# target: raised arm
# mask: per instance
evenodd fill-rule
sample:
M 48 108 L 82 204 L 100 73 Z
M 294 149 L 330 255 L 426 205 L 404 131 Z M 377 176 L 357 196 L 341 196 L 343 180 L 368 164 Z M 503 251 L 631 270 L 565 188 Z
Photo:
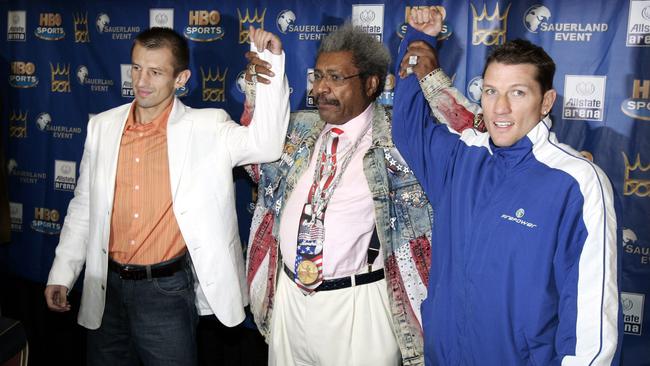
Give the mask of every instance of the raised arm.
M 393 115 L 393 141 L 409 165 L 424 188 L 430 200 L 435 203 L 447 177 L 448 168 L 458 144 L 459 136 L 449 131 L 447 126 L 438 124 L 431 115 L 431 110 L 422 92 L 417 76 L 423 77 L 431 72 L 431 68 L 437 68 L 437 60 L 431 63 L 430 58 L 436 43 L 435 34 L 430 35 L 415 30 L 410 25 L 405 38 L 401 43 L 397 60 L 404 60 L 407 55 L 406 64 L 397 65 L 396 74 L 401 75 L 396 81 Z M 441 15 L 431 6 L 432 17 L 427 19 L 429 23 L 441 23 Z M 414 47 L 408 48 L 414 41 L 420 41 L 424 44 L 417 43 L 417 55 Z M 425 31 L 428 27 L 420 27 Z M 413 59 L 409 56 L 419 56 Z M 410 24 L 414 24 L 411 18 Z M 432 29 L 436 29 L 435 24 Z
M 233 165 L 241 165 L 274 161 L 280 157 L 289 119 L 289 89 L 284 70 L 285 58 L 281 42 L 278 37 L 269 32 L 251 27 L 250 33 L 251 41 L 251 50 L 257 52 L 257 56 L 273 71 L 267 78 L 268 83 L 256 82 L 254 96 L 247 98 L 243 120 L 247 118 L 246 113 L 252 113 L 250 125 L 238 126 L 230 131 L 231 135 L 227 140 L 231 154 Z

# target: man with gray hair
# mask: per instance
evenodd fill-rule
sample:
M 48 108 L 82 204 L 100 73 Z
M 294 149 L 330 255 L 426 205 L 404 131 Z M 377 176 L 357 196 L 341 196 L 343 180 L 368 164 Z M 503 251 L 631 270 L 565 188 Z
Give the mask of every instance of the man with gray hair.
M 260 186 L 251 230 L 247 258 L 247 275 L 252 312 L 259 328 L 269 344 L 269 365 L 423 365 L 420 305 L 426 294 L 427 275 L 430 261 L 431 207 L 418 182 L 393 145 L 390 131 L 391 113 L 375 101 L 383 90 L 390 61 L 388 50 L 373 37 L 347 24 L 323 39 L 314 68 L 312 93 L 319 111 L 300 111 L 292 114 L 281 160 L 250 168 Z M 246 80 L 266 84 L 264 76 L 271 75 L 270 65 L 250 54 Z M 254 99 L 249 86 L 243 122 L 252 114 Z

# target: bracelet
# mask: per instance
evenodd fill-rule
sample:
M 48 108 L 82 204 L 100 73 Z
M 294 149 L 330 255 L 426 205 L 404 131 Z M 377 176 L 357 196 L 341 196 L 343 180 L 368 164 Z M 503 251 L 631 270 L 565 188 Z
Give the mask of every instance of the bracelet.
M 254 104 L 256 93 L 256 83 L 249 81 L 245 80 L 245 85 L 244 89 L 245 95 L 247 100 Z
M 428 100 L 431 98 L 436 96 L 440 90 L 451 86 L 451 80 L 444 72 L 441 68 L 436 68 L 428 74 L 419 80 L 420 85 L 426 99 Z

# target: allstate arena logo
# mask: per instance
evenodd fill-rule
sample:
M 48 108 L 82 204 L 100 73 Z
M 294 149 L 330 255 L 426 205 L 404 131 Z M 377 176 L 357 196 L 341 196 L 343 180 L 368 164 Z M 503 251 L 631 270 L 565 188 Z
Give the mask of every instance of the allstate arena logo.
M 114 40 L 128 40 L 132 39 L 133 35 L 141 32 L 140 26 L 125 26 L 121 25 L 117 26 L 111 26 L 111 20 L 108 14 L 104 13 L 99 13 L 97 17 L 95 22 L 97 31 L 100 35 L 111 34 L 111 38 Z
M 173 29 L 174 27 L 174 8 L 166 8 L 164 9 L 150 9 L 150 27 L 161 27 Z
M 10 210 L 10 215 L 11 231 L 18 232 L 22 232 L 23 216 L 23 204 L 15 202 L 9 202 Z
M 650 0 L 631 0 L 629 3 L 629 9 L 627 29 L 626 46 L 629 47 L 646 47 L 650 46 Z
M 224 34 L 223 28 L 220 24 L 221 20 L 221 14 L 216 10 L 191 10 L 189 14 L 188 26 L 186 26 L 183 33 L 185 37 L 193 41 L 206 42 L 214 41 L 223 38 Z
M 129 64 L 120 64 L 121 76 L 121 97 L 133 98 L 134 94 L 132 82 L 131 71 L 132 66 Z
M 578 75 L 565 75 L 565 83 L 563 109 L 563 119 L 571 119 L 591 121 L 602 121 L 603 119 L 605 100 L 606 76 Z
M 382 40 L 383 36 L 384 12 L 384 5 L 353 5 L 352 14 L 352 23 L 354 27 L 374 36 L 380 41 Z
M 276 22 L 277 28 L 281 33 L 287 35 L 296 34 L 299 41 L 319 41 L 328 34 L 338 29 L 339 25 L 337 24 L 300 24 L 294 11 L 286 9 L 277 14 Z
M 639 336 L 642 334 L 643 322 L 645 294 L 636 293 L 621 292 L 621 302 L 623 310 L 624 319 L 624 333 L 627 334 Z
M 481 99 L 483 86 L 483 80 L 481 76 L 477 76 L 472 78 L 468 84 L 467 89 L 467 95 L 469 99 L 475 103 L 479 103 Z
M 54 177 L 54 190 L 70 191 L 74 191 L 76 184 L 76 162 L 72 161 L 55 160 Z
M 621 105 L 622 112 L 628 116 L 639 120 L 650 121 L 650 80 L 634 79 L 632 87 L 632 93 L 631 97 L 624 100 Z
M 524 25 L 529 32 L 533 33 L 546 32 L 553 33 L 555 41 L 590 42 L 595 33 L 602 33 L 608 30 L 608 23 L 588 23 L 566 22 L 560 22 L 554 23 L 550 22 L 552 15 L 550 9 L 543 5 L 537 4 L 532 6 L 524 13 L 523 20 Z
M 7 41 L 26 41 L 26 11 L 7 11 Z
M 40 13 L 39 18 L 39 27 L 37 27 L 35 31 L 35 35 L 39 38 L 50 41 L 59 40 L 63 39 L 65 36 L 65 32 L 62 26 L 62 17 L 60 13 Z
M 59 212 L 55 209 L 40 207 L 34 207 L 34 218 L 32 221 L 31 226 L 32 230 L 45 234 L 52 235 L 56 235 L 60 233 L 62 226 L 60 222 L 59 224 L 60 216 Z
M 9 83 L 11 87 L 18 88 L 30 88 L 34 87 L 38 84 L 39 80 L 36 74 L 36 69 L 35 64 L 31 62 L 19 61 L 14 61 L 10 63 L 10 68 Z

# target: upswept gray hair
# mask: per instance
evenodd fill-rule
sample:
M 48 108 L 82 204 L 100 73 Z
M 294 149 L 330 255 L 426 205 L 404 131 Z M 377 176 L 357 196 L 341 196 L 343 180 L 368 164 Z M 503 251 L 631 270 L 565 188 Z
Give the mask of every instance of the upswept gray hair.
M 331 52 L 350 51 L 353 56 L 353 62 L 355 66 L 362 74 L 360 79 L 364 82 L 370 76 L 376 75 L 379 80 L 379 86 L 372 98 L 374 100 L 383 92 L 389 65 L 391 61 L 390 53 L 386 47 L 373 36 L 359 29 L 355 29 L 352 24 L 346 23 L 335 31 L 326 36 L 321 43 L 318 52 L 317 57 L 324 52 Z

